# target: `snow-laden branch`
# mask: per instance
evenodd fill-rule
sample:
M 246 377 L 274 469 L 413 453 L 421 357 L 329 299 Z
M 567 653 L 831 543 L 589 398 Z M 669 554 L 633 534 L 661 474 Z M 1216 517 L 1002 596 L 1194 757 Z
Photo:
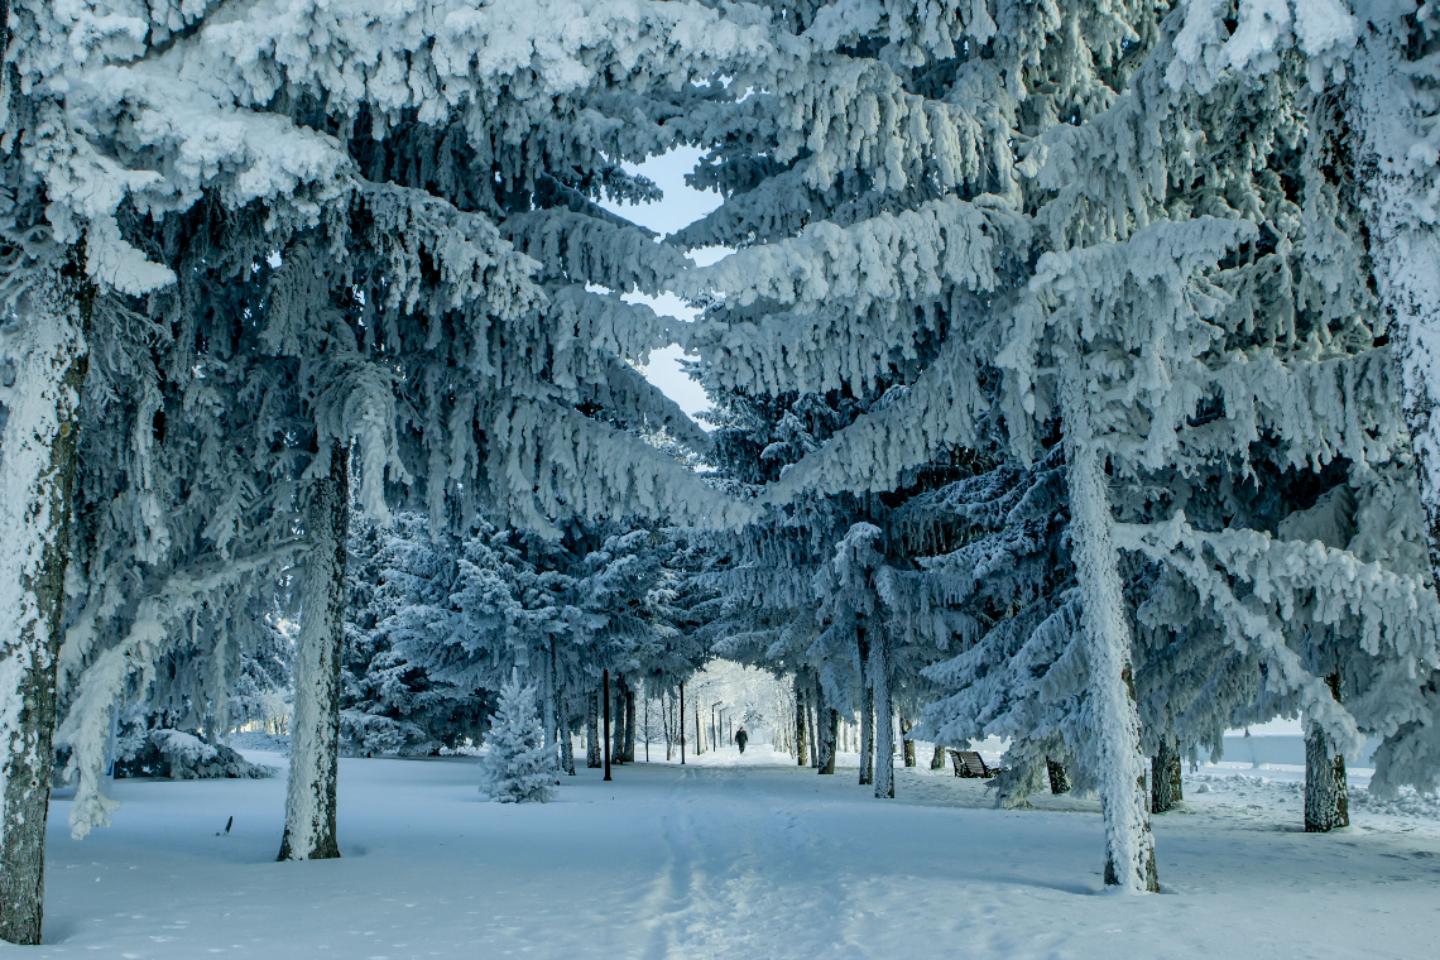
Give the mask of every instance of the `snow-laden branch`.
M 292 542 L 248 556 L 205 560 L 172 572 L 147 590 L 139 602 L 124 637 L 100 653 L 78 672 L 67 712 L 56 733 L 56 742 L 70 746 L 72 752 L 64 775 L 79 778 L 70 816 L 72 832 L 77 838 L 108 822 L 116 802 L 104 796 L 101 789 L 111 709 L 130 677 L 138 675 L 142 686 L 147 684 L 158 658 L 186 637 L 180 625 L 215 592 L 299 553 L 304 544 Z M 67 637 L 62 660 L 70 664 L 69 674 L 93 642 L 93 636 L 73 633 Z

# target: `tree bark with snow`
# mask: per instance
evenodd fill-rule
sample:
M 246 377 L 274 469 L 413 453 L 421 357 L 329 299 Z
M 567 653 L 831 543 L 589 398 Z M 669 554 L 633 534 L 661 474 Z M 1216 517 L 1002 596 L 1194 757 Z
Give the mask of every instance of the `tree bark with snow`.
M 1344 754 L 1335 749 L 1333 741 L 1320 727 L 1307 719 L 1305 727 L 1306 771 L 1304 802 L 1304 828 L 1306 832 L 1326 832 L 1350 825 L 1346 768 Z M 1341 700 L 1341 675 L 1337 672 L 1327 677 L 1333 696 L 1337 701 Z
M 697 702 L 694 706 L 694 720 L 695 736 L 694 740 L 695 750 L 695 754 L 697 757 L 701 755 L 705 752 L 704 747 L 705 733 L 702 725 L 700 708 Z
M 612 780 L 612 762 L 613 758 L 609 737 L 611 725 L 611 707 L 609 669 L 603 669 L 602 674 L 602 685 L 603 723 L 599 738 L 603 747 L 603 765 L 604 769 L 603 780 L 608 782 Z
M 1151 760 L 1151 814 L 1161 814 L 1173 809 L 1183 798 L 1183 777 L 1182 764 L 1177 742 L 1171 733 L 1161 737 L 1155 756 Z
M 860 757 L 858 782 L 861 786 L 874 783 L 875 743 L 875 693 L 871 668 L 871 651 L 864 626 L 859 626 L 856 630 L 859 659 L 859 675 L 861 695 L 860 726 Z
M 623 684 L 624 700 L 625 732 L 623 744 L 623 755 L 625 763 L 634 763 L 636 758 L 637 727 L 636 725 L 637 715 L 635 689 L 627 683 Z
M 560 733 L 561 762 L 562 768 L 567 776 L 576 776 L 576 772 L 574 756 L 574 749 L 571 722 L 568 718 L 563 724 Z
M 834 775 L 836 767 L 836 758 L 839 722 L 839 712 L 828 704 L 822 685 L 817 681 L 815 687 L 816 695 L 816 709 L 818 720 L 817 746 L 818 762 L 818 773 L 824 775 Z
M 895 794 L 894 785 L 894 724 L 889 679 L 889 667 L 887 653 L 887 639 L 883 633 L 872 639 L 870 651 L 871 662 L 869 674 L 874 697 L 874 789 L 876 798 L 893 798 Z
M 1091 720 L 1099 788 L 1106 833 L 1105 883 L 1132 892 L 1158 892 L 1153 836 L 1150 827 L 1141 750 L 1139 719 L 1133 689 L 1130 628 L 1122 588 L 1103 455 L 1091 426 L 1089 399 L 1080 381 L 1080 371 L 1072 371 L 1064 379 L 1062 395 L 1068 482 L 1072 514 L 1072 539 L 1077 582 L 1082 594 L 1082 621 L 1090 676 Z
M 914 768 L 917 764 L 917 758 L 915 742 L 908 735 L 914 723 L 902 712 L 899 719 L 902 741 L 903 763 L 905 767 Z
M 1061 795 L 1069 792 L 1071 788 L 1069 777 L 1063 765 L 1047 757 L 1046 762 L 1047 773 L 1050 788 L 1052 795 Z
M 805 690 L 798 673 L 793 680 L 795 704 L 795 741 L 797 765 L 803 766 L 807 765 L 809 754 L 806 731 L 808 710 L 806 704 Z
M 611 734 L 610 760 L 612 764 L 621 765 L 626 762 L 625 751 L 627 714 L 626 710 L 625 683 L 623 676 L 617 676 L 614 686 L 613 702 L 614 722 Z
M 15 332 L 0 332 L 0 413 L 4 414 L 0 455 L 6 489 L 0 503 L 5 549 L 0 552 L 0 588 L 7 593 L 0 614 L 6 619 L 0 631 L 0 774 L 0 938 L 18 944 L 38 944 L 42 936 L 45 838 L 54 754 L 52 743 L 56 721 L 56 668 L 61 636 L 65 573 L 70 551 L 68 529 L 76 456 L 78 398 L 87 367 L 86 336 L 95 291 L 81 271 L 82 256 L 77 249 L 63 267 L 52 268 L 16 307 L 19 320 Z
M 551 637 L 544 651 L 541 718 L 545 728 L 545 735 L 557 771 L 564 770 L 564 760 L 562 742 L 560 699 L 557 656 L 555 641 Z
M 595 769 L 602 767 L 599 725 L 599 712 L 596 693 L 592 692 L 587 697 L 586 744 L 587 768 Z
M 660 707 L 662 728 L 666 751 L 665 758 L 667 763 L 672 760 L 673 740 L 671 732 L 669 694 L 662 690 Z
M 1431 25 L 1429 37 L 1410 3 L 1382 1 L 1368 4 L 1368 16 L 1351 59 L 1346 97 L 1349 130 L 1354 132 L 1355 175 L 1360 188 L 1375 289 L 1391 320 L 1403 394 L 1403 413 L 1411 436 L 1422 500 L 1428 517 L 1432 573 L 1440 583 L 1440 401 L 1440 269 L 1440 234 L 1434 222 L 1440 208 L 1433 186 L 1440 162 L 1434 146 L 1435 98 L 1433 64 L 1440 51 L 1440 37 Z
M 278 860 L 334 859 L 340 856 L 336 831 L 341 659 L 344 647 L 345 573 L 349 499 L 348 450 L 337 441 L 331 448 L 328 476 L 313 483 L 305 521 L 312 548 L 305 575 L 305 608 L 295 654 L 295 682 L 291 756 L 284 832 Z

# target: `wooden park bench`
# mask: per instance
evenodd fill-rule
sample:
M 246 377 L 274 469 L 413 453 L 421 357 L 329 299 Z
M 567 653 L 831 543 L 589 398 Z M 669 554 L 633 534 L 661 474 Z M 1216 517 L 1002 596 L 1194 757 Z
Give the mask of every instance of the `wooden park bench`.
M 989 767 L 979 753 L 974 751 L 964 751 L 949 749 L 955 776 L 965 778 L 991 778 L 1001 771 L 997 768 Z

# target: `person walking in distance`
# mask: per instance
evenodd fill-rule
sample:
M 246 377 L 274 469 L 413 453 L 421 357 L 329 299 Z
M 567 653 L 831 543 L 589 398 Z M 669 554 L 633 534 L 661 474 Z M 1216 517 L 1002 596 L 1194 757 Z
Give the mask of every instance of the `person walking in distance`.
M 736 731 L 734 736 L 735 742 L 738 747 L 741 754 L 744 753 L 748 739 L 748 734 L 743 725 Z

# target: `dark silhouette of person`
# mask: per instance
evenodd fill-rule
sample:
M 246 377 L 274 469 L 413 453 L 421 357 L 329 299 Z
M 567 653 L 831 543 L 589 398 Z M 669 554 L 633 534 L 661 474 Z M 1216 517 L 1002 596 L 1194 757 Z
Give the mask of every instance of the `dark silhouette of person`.
M 748 734 L 742 725 L 735 733 L 734 738 L 741 754 L 744 753 L 748 739 Z

